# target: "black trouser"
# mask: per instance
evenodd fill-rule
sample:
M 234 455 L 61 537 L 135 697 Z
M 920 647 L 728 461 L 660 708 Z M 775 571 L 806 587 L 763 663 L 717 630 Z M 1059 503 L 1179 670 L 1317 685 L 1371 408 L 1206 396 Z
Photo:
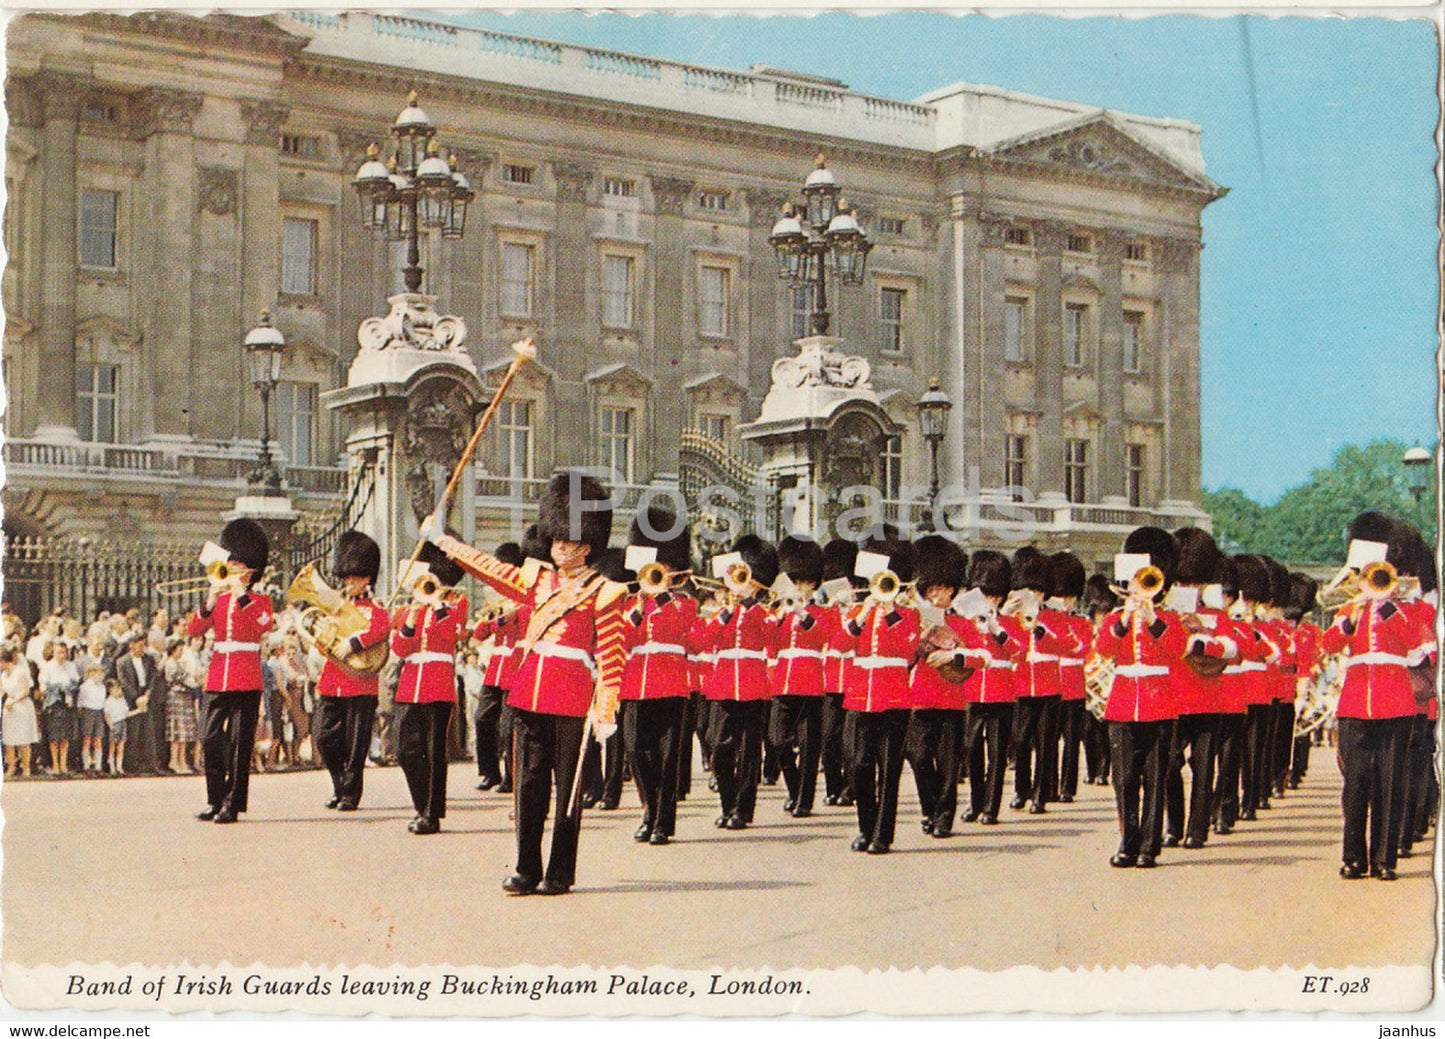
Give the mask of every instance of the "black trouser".
M 1054 769 L 1058 760 L 1054 749 L 1057 738 L 1059 695 L 1034 697 L 1020 697 L 1016 703 L 1013 727 L 1013 740 L 1015 767 L 1015 798 L 1029 800 L 1041 805 L 1049 801 L 1051 788 L 1055 785 Z
M 620 803 L 625 776 L 626 753 L 624 747 L 623 727 L 625 726 L 626 716 L 632 710 L 632 702 L 625 701 L 618 704 L 617 729 L 603 744 L 604 758 L 602 773 L 603 781 L 600 801 L 615 808 Z
M 1294 737 L 1289 781 L 1292 786 L 1297 786 L 1307 774 L 1310 751 L 1313 740 L 1313 732 Z
M 1080 746 L 1085 739 L 1085 720 L 1087 713 L 1084 700 L 1061 700 L 1059 708 L 1059 730 L 1062 741 L 1061 760 L 1057 793 L 1062 797 L 1074 798 L 1077 792 L 1079 767 Z
M 1294 701 L 1285 702 L 1276 702 L 1273 706 L 1273 727 L 1271 784 L 1274 796 L 1283 797 L 1288 779 L 1294 738 L 1293 731 L 1295 712 Z
M 421 816 L 435 820 L 444 818 L 446 813 L 447 747 L 448 725 L 454 705 L 449 700 L 424 703 L 397 703 L 394 710 L 397 761 L 405 776 L 415 810 Z
M 711 771 L 713 746 L 712 740 L 713 720 L 715 712 L 713 702 L 708 700 L 699 693 L 695 702 L 694 729 L 702 755 L 702 763 L 705 771 Z
M 849 792 L 849 771 L 843 741 L 845 714 L 842 692 L 825 692 L 821 712 L 821 750 L 820 757 L 824 775 L 826 796 L 836 798 Z
M 679 740 L 677 791 L 677 800 L 683 800 L 690 794 L 693 765 L 694 735 L 698 724 L 697 720 L 699 711 L 706 711 L 706 702 L 698 693 L 694 692 L 685 697 Z
M 1167 834 L 1177 838 L 1192 838 L 1201 843 L 1207 842 L 1212 814 L 1214 767 L 1222 716 L 1216 713 L 1183 714 L 1177 721 L 1165 779 Z M 1191 778 L 1187 819 L 1185 812 L 1186 803 L 1182 773 L 1187 746 Z
M 860 834 L 874 843 L 889 847 L 894 839 L 899 784 L 903 762 L 903 751 L 909 715 L 907 710 L 888 710 L 877 712 L 848 711 L 845 723 L 845 741 L 852 767 L 852 786 Z
M 1110 754 L 1107 725 L 1085 708 L 1084 715 L 1084 751 L 1087 778 L 1100 783 L 1107 782 L 1110 772 Z
M 514 710 L 513 731 L 515 778 L 514 797 L 517 844 L 517 874 L 532 883 L 544 878 L 568 885 L 574 883 L 582 807 L 579 800 L 575 813 L 572 809 L 572 786 L 578 765 L 585 718 L 537 713 L 521 709 Z M 541 850 L 544 826 L 555 790 L 555 809 L 550 851 L 544 873 Z
M 678 760 L 684 734 L 684 716 L 687 697 L 668 697 L 649 700 L 629 701 L 623 717 L 626 750 L 643 809 L 643 821 L 651 830 L 670 836 L 674 834 L 679 771 Z
M 1342 857 L 1345 862 L 1366 863 L 1372 868 L 1395 868 L 1398 849 L 1398 827 L 1403 814 L 1401 808 L 1400 759 L 1406 752 L 1413 716 L 1385 719 L 1338 718 L 1338 745 L 1344 780 L 1342 797 L 1343 825 Z
M 364 767 L 369 752 L 378 696 L 320 696 L 316 712 L 314 744 L 332 779 L 334 796 L 359 803 L 362 796 Z
M 1431 807 L 1429 799 L 1435 750 L 1434 725 L 1425 714 L 1416 714 L 1413 719 L 1408 738 L 1408 747 L 1402 762 L 1404 789 L 1402 797 L 1402 819 L 1399 829 L 1398 843 L 1401 849 L 1410 850 L 1414 841 L 1424 835 Z
M 1164 800 L 1164 773 L 1170 750 L 1173 721 L 1109 722 L 1109 729 L 1114 774 L 1113 781 L 1121 837 L 1119 852 L 1125 856 L 1158 855 L 1161 847 Z
M 747 823 L 752 823 L 760 777 L 762 745 L 770 703 L 765 700 L 740 701 L 720 700 L 713 702 L 711 735 L 713 768 L 723 816 L 737 814 Z
M 762 780 L 770 786 L 776 783 L 783 769 L 783 759 L 778 753 L 780 748 L 769 738 L 777 721 L 780 708 L 778 701 L 775 697 L 769 703 L 764 742 L 762 750 Z
M 1247 709 L 1240 769 L 1241 779 L 1240 812 L 1252 811 L 1268 801 L 1268 788 L 1267 784 L 1270 731 L 1273 712 L 1271 704 L 1250 704 Z
M 261 690 L 213 693 L 209 697 L 202 738 L 208 804 L 218 809 L 228 807 L 237 814 L 247 811 L 250 769 L 261 697 Z
M 124 749 L 123 768 L 128 772 L 138 774 L 159 772 L 162 755 L 158 751 L 165 746 L 164 741 L 157 743 L 149 711 L 130 716 L 127 721 L 127 738 Z M 52 768 L 62 767 L 69 768 L 70 762 L 52 763 Z M 153 698 L 165 696 L 158 689 L 148 694 Z M 72 751 L 81 743 L 78 738 L 70 741 Z M 255 723 L 253 719 L 251 742 L 254 746 Z M 55 736 L 46 731 L 47 740 L 55 740 Z M 235 694 L 219 694 L 227 696 Z
M 1226 829 L 1233 828 L 1239 818 L 1241 777 L 1245 746 L 1246 713 L 1225 713 L 1221 717 L 1217 746 L 1217 757 L 1215 790 L 1212 813 L 1216 825 Z
M 499 764 L 502 744 L 501 723 L 506 690 L 499 686 L 485 685 L 481 688 L 475 726 L 476 764 L 478 777 L 494 785 L 500 782 L 503 774 Z
M 768 741 L 779 764 L 790 801 L 794 801 L 795 809 L 811 812 L 814 802 L 821 747 L 823 697 L 818 696 L 783 695 L 773 700 L 769 720 Z
M 969 705 L 967 712 L 967 735 L 966 740 L 971 812 L 997 816 L 1001 803 L 1006 765 L 1006 749 L 1010 736 L 1015 705 L 1011 703 L 977 703 Z
M 966 714 L 964 710 L 940 709 L 914 709 L 910 715 L 905 739 L 904 754 L 913 771 L 923 819 L 929 821 L 934 832 L 948 832 L 952 830 L 957 808 L 957 789 L 962 759 Z

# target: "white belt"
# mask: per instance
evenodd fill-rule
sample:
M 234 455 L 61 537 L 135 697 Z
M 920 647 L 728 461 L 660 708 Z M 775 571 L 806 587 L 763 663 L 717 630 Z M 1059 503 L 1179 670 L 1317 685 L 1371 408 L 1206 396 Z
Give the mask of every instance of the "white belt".
M 863 656 L 855 657 L 853 663 L 858 667 L 865 670 L 871 670 L 894 667 L 908 668 L 908 661 L 903 658 L 879 656 Z
M 825 649 L 823 652 L 823 657 L 833 659 L 846 659 L 852 656 L 852 653 L 833 649 Z
M 805 658 L 808 659 L 823 659 L 825 652 L 817 650 L 804 648 L 789 648 L 778 651 L 775 659 L 782 660 Z
M 1245 673 L 1246 669 L 1244 665 L 1228 665 L 1222 672 L 1223 675 L 1235 675 Z
M 1058 658 L 1061 665 L 1072 666 L 1082 666 L 1085 661 L 1081 658 L 1060 657 Z
M 1027 661 L 1031 663 L 1054 662 L 1061 660 L 1058 656 L 1031 651 L 1027 656 Z
M 1160 665 L 1134 664 L 1128 664 L 1115 667 L 1115 676 L 1136 679 L 1146 677 L 1163 676 L 1169 674 L 1169 667 Z
M 1409 667 L 1409 660 L 1404 656 L 1380 652 L 1370 652 L 1346 657 L 1344 663 L 1347 668 L 1359 665 L 1395 665 L 1403 667 Z
M 215 643 L 213 651 L 223 653 L 250 651 L 259 651 L 261 645 L 256 642 L 242 642 L 225 641 Z
M 755 660 L 767 660 L 767 655 L 764 651 L 736 648 L 722 650 L 716 653 L 715 660 L 740 660 L 744 659 Z
M 991 668 L 1014 668 L 1014 662 L 1007 660 L 999 660 L 991 659 L 987 662 L 986 667 Z
M 664 654 L 686 656 L 686 649 L 681 645 L 652 642 L 648 642 L 639 645 L 629 652 L 636 654 Z
M 717 656 L 716 652 L 697 653 L 694 658 L 698 663 L 707 664 L 711 664 L 716 662 Z
M 455 659 L 454 654 L 438 652 L 417 652 L 404 658 L 403 663 L 419 665 L 429 663 L 454 663 Z
M 532 646 L 532 652 L 539 656 L 573 660 L 584 664 L 591 671 L 595 672 L 595 664 L 591 655 L 582 649 L 551 642 L 538 642 Z
M 1244 661 L 1239 667 L 1241 672 L 1261 672 L 1267 670 L 1266 665 L 1260 662 L 1254 661 Z

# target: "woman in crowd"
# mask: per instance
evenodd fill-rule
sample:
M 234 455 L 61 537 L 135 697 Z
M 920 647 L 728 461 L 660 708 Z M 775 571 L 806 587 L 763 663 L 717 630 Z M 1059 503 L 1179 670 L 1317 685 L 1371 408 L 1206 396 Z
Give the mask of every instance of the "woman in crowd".
M 3 698 L 3 719 L 0 723 L 0 737 L 4 744 L 6 774 L 14 776 L 30 776 L 32 748 L 39 741 L 40 736 L 32 690 L 33 686 L 28 667 L 15 648 L 7 647 L 0 651 L 0 694 Z
M 194 773 L 198 770 L 188 757 L 188 747 L 199 741 L 195 707 L 199 689 L 194 683 L 194 675 L 189 671 L 185 657 L 187 647 L 185 640 L 171 639 L 162 666 L 162 674 L 167 696 L 166 734 L 170 749 L 168 771 L 177 774 L 184 772 Z

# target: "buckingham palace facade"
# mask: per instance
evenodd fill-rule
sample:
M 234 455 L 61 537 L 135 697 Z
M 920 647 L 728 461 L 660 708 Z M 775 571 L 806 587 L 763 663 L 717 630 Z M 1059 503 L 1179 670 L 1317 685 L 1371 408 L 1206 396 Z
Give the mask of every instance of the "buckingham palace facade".
M 900 431 L 880 451 L 875 479 L 895 518 L 909 525 L 929 484 L 929 453 L 918 434 L 917 400 L 934 378 L 954 404 L 939 455 L 943 482 L 982 517 L 993 503 L 1015 503 L 1012 540 L 1075 545 L 1099 560 L 1138 522 L 1200 522 L 1199 263 L 1201 210 L 1225 192 L 1205 175 L 1197 125 L 958 83 L 909 102 L 858 94 L 836 80 L 765 67 L 733 72 L 375 12 L 263 16 L 148 14 L 23 15 L 8 26 L 4 378 L 7 535 L 193 543 L 213 533 L 257 458 L 262 404 L 243 376 L 241 340 L 265 308 L 290 345 L 270 418 L 291 501 L 315 525 L 336 512 L 345 487 L 345 434 L 321 397 L 344 383 L 360 323 L 400 289 L 401 255 L 359 222 L 351 177 L 414 88 L 475 195 L 464 238 L 422 240 L 423 289 L 469 325 L 468 349 L 484 377 L 497 378 L 512 340 L 532 335 L 540 358 L 519 377 L 477 459 L 479 530 L 502 487 L 543 480 L 559 464 L 610 464 L 625 491 L 677 478 L 685 442 L 749 463 L 739 428 L 756 418 L 774 365 L 808 329 L 808 296 L 779 282 L 768 233 L 821 152 L 874 245 L 865 284 L 833 291 L 833 332 L 869 364 L 881 404 Z

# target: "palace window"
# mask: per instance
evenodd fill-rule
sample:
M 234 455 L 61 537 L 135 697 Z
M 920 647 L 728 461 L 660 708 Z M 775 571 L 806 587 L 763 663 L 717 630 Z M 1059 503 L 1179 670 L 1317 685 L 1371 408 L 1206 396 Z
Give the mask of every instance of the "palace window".
M 533 442 L 532 405 L 530 401 L 504 400 L 499 404 L 497 413 L 498 433 L 498 475 L 512 479 L 525 479 L 533 477 Z
M 901 496 L 903 456 L 901 435 L 885 436 L 881 458 L 882 479 L 884 499 L 897 501 Z
M 722 212 L 728 209 L 729 193 L 719 191 L 702 191 L 698 197 L 698 206 L 701 210 Z
M 1026 324 L 1029 299 L 1019 296 L 1006 296 L 1004 312 L 1004 357 L 1007 362 L 1023 362 L 1027 360 L 1026 337 Z
M 111 364 L 80 364 L 76 369 L 77 432 L 82 440 L 100 443 L 115 443 L 117 438 L 118 366 Z
M 906 228 L 906 218 L 887 216 L 880 216 L 878 219 L 877 230 L 879 234 L 904 235 Z
M 501 298 L 500 304 L 502 315 L 526 318 L 533 314 L 535 262 L 535 246 L 512 242 L 503 242 L 501 249 L 502 269 L 500 283 Z
M 1142 356 L 1145 316 L 1142 312 L 1125 310 L 1123 314 L 1123 370 L 1128 373 L 1138 373 L 1142 371 Z
M 636 196 L 636 184 L 634 180 L 615 177 L 603 177 L 603 195 L 631 198 Z
M 886 353 L 902 353 L 905 348 L 905 323 L 907 296 L 907 290 L 892 288 L 881 288 L 880 293 L 880 321 L 882 333 L 882 350 Z
M 1005 450 L 1005 480 L 1006 488 L 1012 499 L 1016 501 L 1022 500 L 1027 481 L 1027 468 L 1028 440 L 1027 435 L 1006 435 Z
M 1126 494 L 1129 505 L 1139 508 L 1142 504 L 1144 488 L 1145 445 L 1136 443 L 1126 444 L 1126 465 L 1125 469 L 1126 485 Z
M 1070 234 L 1066 236 L 1065 250 L 1070 252 L 1084 254 L 1093 253 L 1093 238 L 1087 234 Z
M 1029 228 L 1023 227 L 1008 227 L 1005 232 L 1005 244 L 1026 247 L 1032 244 L 1031 232 Z
M 314 438 L 318 393 L 317 384 L 284 381 L 277 384 L 275 395 L 275 409 L 277 425 L 277 442 L 290 464 L 300 466 L 314 465 Z
M 501 173 L 501 178 L 504 182 L 514 184 L 531 185 L 534 181 L 535 167 L 510 163 L 502 164 Z
M 1139 262 L 1147 262 L 1148 258 L 1148 248 L 1147 243 L 1140 241 L 1131 241 L 1126 243 L 1125 248 L 1125 259 L 1130 261 Z
M 282 251 L 281 292 L 289 295 L 312 296 L 316 294 L 317 220 L 289 218 L 283 219 L 282 236 Z
M 608 465 L 622 483 L 633 483 L 633 408 L 602 407 L 599 418 L 599 439 L 604 455 L 604 464 Z
M 813 299 L 813 287 L 808 285 L 792 286 L 789 291 L 791 339 L 798 339 L 809 335 L 811 328 L 811 315 Z
M 84 267 L 111 269 L 116 267 L 116 245 L 118 201 L 119 197 L 117 192 L 85 188 L 80 191 L 80 213 L 79 242 L 80 264 Z
M 728 444 L 731 420 L 727 414 L 699 414 L 697 422 L 699 431 L 709 438 L 723 444 Z
M 1086 304 L 1070 303 L 1065 306 L 1064 321 L 1064 361 L 1066 365 L 1076 367 L 1085 366 L 1087 357 L 1087 339 L 1090 307 Z
M 609 254 L 603 256 L 603 325 L 610 328 L 626 329 L 632 327 L 634 302 L 633 287 L 634 259 L 630 257 Z
M 320 158 L 320 138 L 313 136 L 286 133 L 282 134 L 280 149 L 282 154 L 304 159 L 313 160 Z
M 731 287 L 731 270 L 725 267 L 703 266 L 700 270 L 700 284 L 699 331 L 703 336 L 724 337 L 729 335 L 730 322 L 729 307 Z
M 1073 503 L 1081 503 L 1087 501 L 1088 447 L 1088 440 L 1078 439 L 1068 439 L 1065 445 L 1065 493 L 1067 500 Z

